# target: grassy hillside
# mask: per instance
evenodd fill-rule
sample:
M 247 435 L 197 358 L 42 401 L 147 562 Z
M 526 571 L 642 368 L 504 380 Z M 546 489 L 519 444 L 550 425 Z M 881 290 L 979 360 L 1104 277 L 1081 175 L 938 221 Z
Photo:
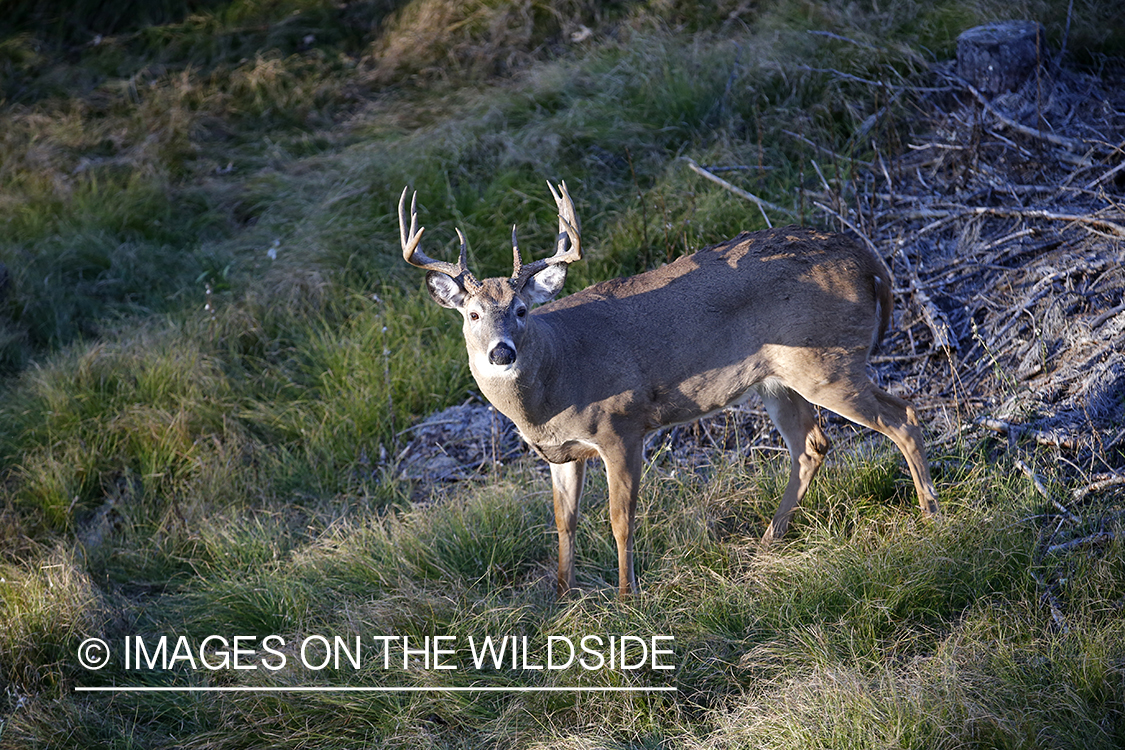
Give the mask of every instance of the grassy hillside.
M 852 134 L 887 103 L 876 88 L 827 71 L 900 84 L 953 51 L 956 34 L 975 23 L 1018 15 L 1040 19 L 1057 45 L 1068 25 L 1067 3 L 911 2 L 872 3 L 495 0 L 166 0 L 160 3 L 14 2 L 0 21 L 0 701 L 0 748 L 515 747 L 565 748 L 1118 747 L 1125 745 L 1125 556 L 1119 534 L 1095 555 L 1067 551 L 1070 577 L 1043 593 L 1042 497 L 972 432 L 934 444 L 935 471 L 946 517 L 923 524 L 897 450 L 834 426 L 839 443 L 782 545 L 757 548 L 787 476 L 776 440 L 687 472 L 658 454 L 646 469 L 637 538 L 641 596 L 619 604 L 603 477 L 591 475 L 579 537 L 579 582 L 590 596 L 554 602 L 555 537 L 545 470 L 530 458 L 427 495 L 399 478 L 394 461 L 419 418 L 468 398 L 473 389 L 455 316 L 428 301 L 418 272 L 402 263 L 394 208 L 403 185 L 416 187 L 430 255 L 448 257 L 464 230 L 478 276 L 510 272 L 510 225 L 517 221 L 524 250 L 552 246 L 556 216 L 544 180 L 566 180 L 577 203 L 589 258 L 571 273 L 567 289 L 641 270 L 765 222 L 758 210 L 686 169 L 684 159 L 744 167 L 725 176 L 816 224 L 803 191 L 819 183 L 816 144 L 848 157 L 870 155 Z M 527 636 L 534 665 L 551 638 L 671 636 L 674 670 L 469 668 L 468 638 Z M 300 643 L 317 638 L 450 637 L 461 669 L 441 670 L 374 659 L 317 669 L 301 666 Z M 256 669 L 125 668 L 126 638 L 202 640 L 246 636 Z M 176 687 L 603 688 L 674 686 L 678 692 L 77 692 L 78 686 Z M 1107 65 L 1119 60 L 1121 26 L 1100 3 L 1075 3 L 1067 41 L 1077 63 Z M 886 154 L 907 148 L 911 105 L 902 97 L 868 131 Z M 110 643 L 116 658 L 98 671 L 81 666 L 78 647 L 91 637 Z

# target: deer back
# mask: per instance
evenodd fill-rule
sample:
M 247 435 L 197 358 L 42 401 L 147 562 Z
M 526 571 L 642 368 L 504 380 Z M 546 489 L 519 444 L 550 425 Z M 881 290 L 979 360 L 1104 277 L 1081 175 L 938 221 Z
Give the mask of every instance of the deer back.
M 648 431 L 663 425 L 687 421 L 735 402 L 753 387 L 773 378 L 788 380 L 793 373 L 811 369 L 830 375 L 833 366 L 852 367 L 857 358 L 862 360 L 886 327 L 890 314 L 890 272 L 880 257 L 849 237 L 793 227 L 747 233 L 639 275 L 602 282 L 534 309 L 523 347 L 534 368 L 507 382 L 478 382 L 492 403 L 516 421 L 530 441 L 559 440 L 568 429 L 586 440 L 608 416 L 634 430 Z

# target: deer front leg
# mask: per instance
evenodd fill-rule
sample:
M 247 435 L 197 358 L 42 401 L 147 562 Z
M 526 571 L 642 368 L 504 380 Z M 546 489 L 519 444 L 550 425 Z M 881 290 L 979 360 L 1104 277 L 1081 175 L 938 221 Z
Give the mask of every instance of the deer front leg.
M 804 496 L 830 447 L 830 442 L 820 428 L 814 410 L 808 401 L 799 394 L 787 387 L 778 390 L 761 392 L 762 398 L 768 413 L 781 434 L 789 450 L 791 458 L 790 477 L 778 510 L 763 537 L 763 544 L 767 545 L 784 534 L 796 508 Z
M 579 505 L 583 488 L 586 465 L 585 459 L 561 464 L 549 463 L 551 474 L 555 517 L 558 534 L 559 554 L 557 588 L 557 596 L 561 598 L 571 591 L 577 588 L 574 557 L 575 539 L 579 513 Z
M 643 452 L 642 442 L 638 440 L 635 445 L 619 445 L 601 451 L 606 467 L 608 480 L 610 520 L 618 551 L 619 595 L 623 599 L 637 590 L 633 561 L 633 542 L 636 508 L 642 472 Z

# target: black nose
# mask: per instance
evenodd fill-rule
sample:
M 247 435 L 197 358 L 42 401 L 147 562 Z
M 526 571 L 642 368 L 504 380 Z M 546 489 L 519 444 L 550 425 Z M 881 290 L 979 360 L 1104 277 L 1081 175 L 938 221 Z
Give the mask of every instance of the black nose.
M 489 362 L 496 365 L 510 365 L 516 360 L 516 351 L 506 343 L 500 342 L 489 353 Z

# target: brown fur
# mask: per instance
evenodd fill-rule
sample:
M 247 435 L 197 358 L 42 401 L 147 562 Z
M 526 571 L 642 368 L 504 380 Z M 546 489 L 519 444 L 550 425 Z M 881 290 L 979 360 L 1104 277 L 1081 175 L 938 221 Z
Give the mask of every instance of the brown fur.
M 891 437 L 907 459 L 924 514 L 938 510 L 917 420 L 909 404 L 875 386 L 866 375 L 866 356 L 892 319 L 891 274 L 881 258 L 849 237 L 790 226 L 742 235 L 637 276 L 606 281 L 529 311 L 528 293 L 507 279 L 489 279 L 455 304 L 465 317 L 465 335 L 473 374 L 484 396 L 514 421 L 525 439 L 550 462 L 559 540 L 558 592 L 562 595 L 576 586 L 573 546 L 586 459 L 603 458 L 609 481 L 609 509 L 618 551 L 620 594 L 635 590 L 632 551 L 644 435 L 663 426 L 689 421 L 759 393 L 789 448 L 792 460 L 791 476 L 779 508 L 763 539 L 767 542 L 782 534 L 830 446 L 810 404 L 822 406 Z M 488 355 L 497 340 L 515 351 L 514 364 L 495 368 Z

